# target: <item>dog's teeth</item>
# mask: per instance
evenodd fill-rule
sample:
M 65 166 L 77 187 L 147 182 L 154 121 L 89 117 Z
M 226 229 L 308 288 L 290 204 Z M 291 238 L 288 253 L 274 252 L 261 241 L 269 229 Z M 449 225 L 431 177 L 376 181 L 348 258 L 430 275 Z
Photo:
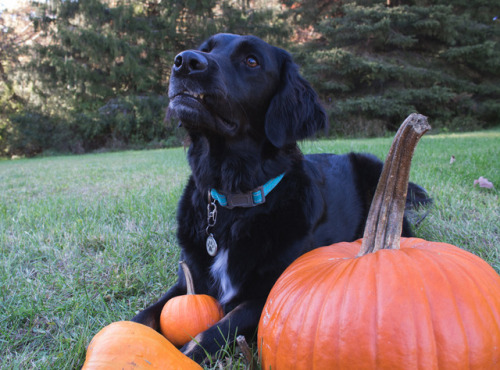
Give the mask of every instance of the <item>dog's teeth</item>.
M 205 95 L 201 93 L 200 94 L 193 92 L 185 90 L 184 92 L 183 90 L 183 94 L 191 96 L 198 99 L 204 99 L 204 97 Z

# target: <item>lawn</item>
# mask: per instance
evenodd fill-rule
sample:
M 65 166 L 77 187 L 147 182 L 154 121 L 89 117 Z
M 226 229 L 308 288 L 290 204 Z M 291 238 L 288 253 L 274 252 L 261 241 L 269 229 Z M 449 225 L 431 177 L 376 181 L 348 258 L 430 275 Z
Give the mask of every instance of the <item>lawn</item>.
M 175 206 L 189 173 L 184 148 L 164 150 L 136 151 L 0 161 L 0 310 L 0 367 L 8 369 L 51 369 L 80 368 L 83 363 L 87 344 L 97 331 L 110 322 L 128 319 L 162 294 L 174 282 L 178 253 L 175 236 Z M 500 208 L 498 199 L 500 183 L 500 129 L 490 131 L 456 134 L 427 135 L 419 143 L 413 161 L 411 180 L 424 186 L 434 199 L 434 204 L 427 217 L 415 231 L 418 237 L 452 243 L 479 255 L 500 272 Z M 369 151 L 384 159 L 392 138 L 354 140 L 322 140 L 302 143 L 304 152 L 328 152 Z M 493 189 L 480 188 L 472 183 L 482 175 L 495 184 Z M 452 154 L 456 161 L 450 164 Z

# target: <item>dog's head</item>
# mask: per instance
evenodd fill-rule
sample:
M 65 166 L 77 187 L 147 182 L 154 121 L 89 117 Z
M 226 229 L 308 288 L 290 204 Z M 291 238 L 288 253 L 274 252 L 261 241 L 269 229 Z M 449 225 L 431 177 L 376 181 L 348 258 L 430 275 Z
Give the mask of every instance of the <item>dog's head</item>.
M 255 36 L 241 36 L 230 34 L 217 34 L 206 41 L 196 50 L 189 50 L 182 52 L 175 57 L 169 85 L 169 116 L 177 118 L 189 133 L 197 132 L 237 139 L 241 135 L 251 136 L 257 138 L 265 138 L 278 148 L 309 136 L 326 125 L 326 115 L 319 102 L 317 95 L 308 82 L 301 77 L 291 57 L 286 51 L 270 45 Z

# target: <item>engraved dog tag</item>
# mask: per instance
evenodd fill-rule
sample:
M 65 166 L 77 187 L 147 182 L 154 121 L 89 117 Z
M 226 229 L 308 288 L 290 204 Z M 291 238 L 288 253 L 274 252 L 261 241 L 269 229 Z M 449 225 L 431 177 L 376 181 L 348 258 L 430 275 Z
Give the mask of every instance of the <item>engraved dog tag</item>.
M 212 233 L 210 233 L 206 241 L 206 248 L 209 255 L 213 257 L 214 256 L 217 254 L 218 247 L 215 238 L 214 238 Z

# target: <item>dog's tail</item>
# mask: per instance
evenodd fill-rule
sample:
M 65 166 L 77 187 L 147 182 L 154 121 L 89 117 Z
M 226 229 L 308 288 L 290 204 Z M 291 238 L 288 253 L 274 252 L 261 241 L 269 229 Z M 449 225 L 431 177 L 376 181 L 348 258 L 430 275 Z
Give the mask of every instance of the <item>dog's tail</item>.
M 431 207 L 430 207 L 433 203 L 433 199 L 429 197 L 428 192 L 422 187 L 414 183 L 410 182 L 408 188 L 405 210 L 405 215 L 408 220 L 414 227 L 418 227 L 422 221 L 426 218 L 430 211 Z
M 406 203 L 406 209 L 419 208 L 417 207 L 431 205 L 433 201 L 429 196 L 427 191 L 422 187 L 414 183 L 410 182 L 408 186 L 407 198 Z

